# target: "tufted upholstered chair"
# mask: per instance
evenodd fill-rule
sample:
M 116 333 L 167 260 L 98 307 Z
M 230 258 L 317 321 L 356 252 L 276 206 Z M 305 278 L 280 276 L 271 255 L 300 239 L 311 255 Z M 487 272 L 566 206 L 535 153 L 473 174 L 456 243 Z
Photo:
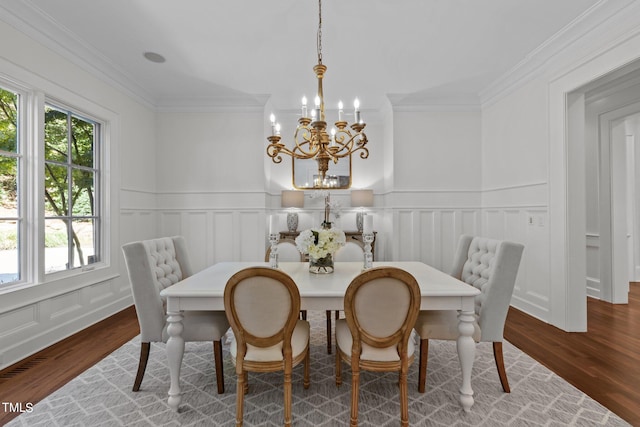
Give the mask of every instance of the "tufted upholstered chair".
M 224 293 L 224 304 L 226 313 L 235 336 L 230 345 L 230 352 L 237 373 L 236 404 L 236 426 L 242 426 L 244 395 L 248 390 L 248 372 L 267 372 L 284 371 L 284 426 L 291 426 L 292 386 L 292 368 L 304 361 L 304 376 L 303 385 L 305 389 L 309 387 L 309 348 L 310 326 L 306 320 L 299 320 L 300 298 L 298 287 L 288 274 L 276 269 L 261 267 L 250 267 L 237 272 L 227 282 Z
M 407 378 L 409 366 L 414 359 L 415 345 L 411 337 L 414 324 L 420 308 L 421 298 L 420 289 L 416 280 L 411 274 L 401 269 L 392 267 L 380 267 L 367 270 L 353 279 L 346 291 L 344 303 L 345 319 L 336 320 L 336 385 L 341 386 L 341 362 L 346 362 L 351 366 L 352 378 L 350 426 L 356 426 L 358 422 L 358 406 L 360 369 L 378 372 L 395 371 L 399 372 L 400 405 L 401 409 L 401 426 L 408 426 L 408 399 Z
M 477 342 L 492 342 L 495 361 L 502 387 L 505 392 L 510 392 L 504 364 L 502 347 L 504 327 L 524 246 L 516 243 L 462 235 L 459 240 L 451 275 L 462 281 L 480 289 L 481 293 L 476 297 L 475 306 L 476 321 L 474 325 L 473 339 Z M 446 340 L 455 340 L 459 337 L 457 311 L 434 311 L 420 311 L 415 328 L 421 339 L 419 371 L 419 391 L 424 393 L 425 387 L 429 339 Z
M 339 262 L 363 262 L 364 265 L 364 250 L 359 244 L 352 242 L 348 242 L 336 252 L 333 257 L 334 261 Z M 332 351 L 331 333 L 332 327 L 331 311 L 327 309 L 326 314 L 327 346 L 327 351 L 330 355 Z M 336 309 L 335 314 L 335 319 L 338 320 L 340 316 L 340 312 Z
M 160 295 L 160 291 L 192 275 L 184 238 L 177 236 L 129 243 L 122 246 L 131 284 L 134 301 L 141 332 L 141 349 L 139 365 L 132 391 L 138 391 L 143 379 L 150 351 L 150 342 L 167 342 L 168 338 L 166 316 L 166 305 Z M 218 393 L 224 393 L 224 383 L 222 363 L 222 348 L 221 339 L 230 327 L 224 312 L 207 311 L 199 312 L 184 312 L 183 324 L 184 328 L 182 335 L 185 341 L 209 341 L 213 342 Z

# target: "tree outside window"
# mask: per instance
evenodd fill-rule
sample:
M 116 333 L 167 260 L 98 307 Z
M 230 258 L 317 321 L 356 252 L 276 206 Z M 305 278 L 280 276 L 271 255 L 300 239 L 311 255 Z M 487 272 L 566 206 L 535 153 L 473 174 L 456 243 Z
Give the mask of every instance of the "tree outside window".
M 18 126 L 19 120 L 19 107 L 20 98 L 18 94 L 0 87 L 0 284 L 19 281 L 21 277 L 21 268 L 19 249 L 19 237 L 22 220 L 19 200 L 20 194 L 19 171 L 21 165 L 21 161 Z
M 99 219 L 99 209 L 96 192 L 99 180 L 96 153 L 99 124 L 52 105 L 45 105 L 45 143 L 44 147 L 45 157 L 45 210 L 45 273 L 81 267 L 99 261 L 98 241 Z

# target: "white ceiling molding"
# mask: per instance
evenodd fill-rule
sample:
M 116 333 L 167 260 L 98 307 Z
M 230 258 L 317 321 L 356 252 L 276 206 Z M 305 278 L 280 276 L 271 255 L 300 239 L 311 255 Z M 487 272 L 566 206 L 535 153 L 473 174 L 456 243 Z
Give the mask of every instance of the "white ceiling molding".
M 21 1 L 12 3 L 12 10 L 18 10 L 19 16 L 0 4 L 0 19 L 63 57 L 102 81 L 116 88 L 149 108 L 155 108 L 155 99 L 148 93 L 123 71 L 113 64 L 106 58 L 98 54 L 91 46 L 76 38 L 72 33 L 56 24 L 51 18 L 27 1 Z M 26 20 L 20 17 L 28 17 Z
M 489 105 L 508 95 L 541 73 L 542 67 L 568 47 L 592 31 L 604 31 L 599 27 L 614 17 L 630 13 L 640 13 L 637 11 L 631 12 L 627 9 L 637 8 L 640 2 L 633 0 L 600 0 L 557 33 L 531 52 L 522 61 L 485 89 L 480 92 L 479 97 L 482 106 Z

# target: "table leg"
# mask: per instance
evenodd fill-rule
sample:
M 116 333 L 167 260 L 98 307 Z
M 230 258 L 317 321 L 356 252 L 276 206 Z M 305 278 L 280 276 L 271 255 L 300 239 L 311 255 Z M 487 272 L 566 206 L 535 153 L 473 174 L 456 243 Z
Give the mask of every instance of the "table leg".
M 167 356 L 170 373 L 171 384 L 168 394 L 168 404 L 170 408 L 177 412 L 182 399 L 179 381 L 181 365 L 185 347 L 184 340 L 181 335 L 183 328 L 182 322 L 183 316 L 181 312 L 169 312 L 167 317 L 169 338 L 166 345 Z
M 475 355 L 475 342 L 472 337 L 474 330 L 474 326 L 475 316 L 474 312 L 460 311 L 458 317 L 459 322 L 458 324 L 459 336 L 457 340 L 457 348 L 462 374 L 462 384 L 460 388 L 460 402 L 465 412 L 469 412 L 474 403 L 473 392 L 471 385 L 471 376 Z

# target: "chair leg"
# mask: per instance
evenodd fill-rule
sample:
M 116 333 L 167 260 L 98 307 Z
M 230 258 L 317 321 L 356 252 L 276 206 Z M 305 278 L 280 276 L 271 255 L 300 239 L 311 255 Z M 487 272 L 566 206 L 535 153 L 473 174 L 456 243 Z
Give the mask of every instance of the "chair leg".
M 223 366 L 223 362 L 222 345 L 221 340 L 213 341 L 214 359 L 216 374 L 217 388 L 218 394 L 224 394 L 224 383 Z
M 307 310 L 301 310 L 300 312 L 301 316 L 302 321 L 303 320 L 307 320 Z
M 352 363 L 352 385 L 351 402 L 351 406 L 350 427 L 357 427 L 358 423 L 358 414 L 359 382 L 359 370 L 358 366 Z
M 336 346 L 335 366 L 336 376 L 336 386 L 339 386 L 338 387 L 342 384 L 341 371 L 341 364 L 340 351 L 338 347 Z
M 497 369 L 504 392 L 510 393 L 510 387 L 508 381 L 504 364 L 502 345 L 502 342 L 493 342 L 493 351 Z
M 140 386 L 143 379 L 147 364 L 150 352 L 150 342 L 142 342 L 141 345 L 139 364 L 136 377 L 134 383 L 132 391 L 136 392 L 139 391 Z
M 284 427 L 291 427 L 292 417 L 291 419 L 292 411 L 292 382 L 291 378 L 292 376 L 291 371 L 291 367 L 287 368 L 287 364 L 285 361 L 284 384 Z
M 326 310 L 326 318 L 327 338 L 327 350 L 328 354 L 332 353 L 331 333 L 332 325 L 331 316 L 331 312 L 330 310 Z
M 248 394 L 249 392 L 249 380 L 248 371 L 244 371 L 244 394 Z
M 425 391 L 426 375 L 428 358 L 428 354 L 429 340 L 427 339 L 422 339 L 420 347 L 419 368 L 419 376 L 418 391 L 423 394 Z
M 400 382 L 399 386 L 400 390 L 400 396 L 401 418 L 401 427 L 408 427 L 409 424 L 408 419 L 409 415 L 408 410 L 408 394 L 407 373 L 408 367 L 402 367 L 400 373 Z
M 245 371 L 241 373 L 237 374 L 237 379 L 236 402 L 236 427 L 241 427 L 243 424 L 243 410 L 244 396 L 246 388 L 246 382 L 247 376 Z
M 305 357 L 304 366 L 304 371 L 303 388 L 308 389 L 310 385 L 310 348 L 308 345 Z

